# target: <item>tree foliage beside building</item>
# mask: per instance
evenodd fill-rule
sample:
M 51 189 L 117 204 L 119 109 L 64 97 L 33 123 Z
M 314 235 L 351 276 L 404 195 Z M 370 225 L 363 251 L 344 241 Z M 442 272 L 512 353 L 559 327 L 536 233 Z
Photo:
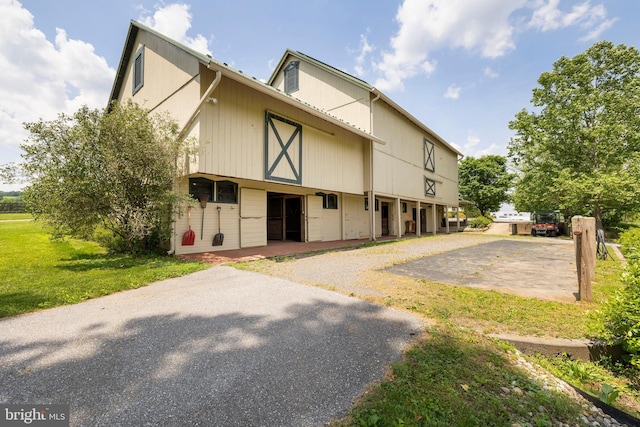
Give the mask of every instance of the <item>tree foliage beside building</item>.
M 480 211 L 483 216 L 489 216 L 490 212 L 496 211 L 500 208 L 501 204 L 510 200 L 509 191 L 513 183 L 514 175 L 508 172 L 506 157 L 497 155 L 488 155 L 477 158 L 471 157 L 464 157 L 459 163 L 459 189 L 460 197 L 471 202 Z
M 102 110 L 83 107 L 72 115 L 61 114 L 56 120 L 28 123 L 24 126 L 30 133 L 27 143 L 23 144 L 22 172 L 30 184 L 25 190 L 24 197 L 27 208 L 38 220 L 42 220 L 52 227 L 55 235 L 99 239 L 111 250 L 133 253 L 148 252 L 158 248 L 169 239 L 171 231 L 171 214 L 179 205 L 180 197 L 174 190 L 174 184 L 180 173 L 178 159 L 184 158 L 188 143 L 180 138 L 177 123 L 165 117 L 151 114 L 145 109 L 130 102 L 111 106 Z
M 637 196 L 640 192 L 640 54 L 636 48 L 603 41 L 597 43 L 573 58 L 562 57 L 554 63 L 552 71 L 543 73 L 538 80 L 539 87 L 534 88 L 532 101 L 535 111 L 522 110 L 509 125 L 517 134 L 509 143 L 509 157 L 519 172 L 513 199 L 516 209 L 520 211 L 559 209 L 569 215 L 581 214 L 595 216 L 597 227 L 602 228 L 603 219 L 614 212 L 623 213 L 638 209 L 640 200 Z

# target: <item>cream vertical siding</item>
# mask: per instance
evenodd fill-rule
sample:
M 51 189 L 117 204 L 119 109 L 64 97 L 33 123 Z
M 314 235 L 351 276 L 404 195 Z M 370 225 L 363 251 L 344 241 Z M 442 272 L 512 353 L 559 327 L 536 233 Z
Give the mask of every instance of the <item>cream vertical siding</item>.
M 265 182 L 265 110 L 302 125 L 302 179 L 301 186 L 329 191 L 362 194 L 364 190 L 364 178 L 365 146 L 367 141 L 333 125 L 224 77 L 212 96 L 219 100 L 217 104 L 206 103 L 200 116 L 201 142 L 199 172 Z M 270 135 L 270 151 L 279 149 L 278 143 Z M 298 156 L 296 149 L 291 148 L 288 154 Z M 283 168 L 288 162 L 282 161 Z
M 124 83 L 118 101 L 131 99 L 145 108 L 154 109 L 154 113 L 170 112 L 171 116 L 180 126 L 184 126 L 200 97 L 200 63 L 196 58 L 180 49 L 144 31 L 139 31 L 133 52 L 132 60 L 127 66 Z M 144 45 L 144 86 L 132 95 L 132 71 L 133 59 L 138 51 Z
M 376 192 L 412 199 L 431 201 L 452 206 L 458 206 L 457 169 L 457 155 L 441 144 L 432 136 L 410 122 L 394 109 L 382 101 L 374 103 L 374 134 L 389 142 L 385 145 L 374 145 L 374 169 L 375 173 L 374 182 Z M 435 144 L 435 171 L 433 172 L 424 169 L 424 137 Z M 436 197 L 425 196 L 425 188 L 424 181 L 425 177 L 436 181 Z
M 242 188 L 240 191 L 240 217 L 241 247 L 248 247 L 263 246 L 267 244 L 267 225 L 266 221 L 267 203 L 267 191 L 247 188 Z
M 369 90 L 321 68 L 290 55 L 285 62 L 285 67 L 292 61 L 300 61 L 299 70 L 299 90 L 290 94 L 294 97 L 309 103 L 336 116 L 368 132 L 370 128 L 369 111 Z M 274 79 L 273 86 L 284 92 L 284 71 L 280 71 L 279 75 Z

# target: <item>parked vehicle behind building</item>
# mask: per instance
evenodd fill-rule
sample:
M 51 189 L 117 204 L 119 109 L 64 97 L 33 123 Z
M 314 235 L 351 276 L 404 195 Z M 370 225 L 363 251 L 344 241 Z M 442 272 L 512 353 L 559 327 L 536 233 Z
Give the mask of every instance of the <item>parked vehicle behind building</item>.
M 532 236 L 539 236 L 556 237 L 554 236 L 565 234 L 565 221 L 563 215 L 558 212 L 534 212 L 531 216 L 532 223 L 531 228 L 531 232 Z

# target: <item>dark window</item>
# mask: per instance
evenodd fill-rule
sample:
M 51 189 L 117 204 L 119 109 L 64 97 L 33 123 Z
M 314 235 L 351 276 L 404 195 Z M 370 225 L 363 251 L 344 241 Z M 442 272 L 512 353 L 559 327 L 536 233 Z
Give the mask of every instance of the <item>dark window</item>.
M 435 144 L 425 138 L 424 139 L 424 169 L 435 173 Z
M 315 196 L 319 196 L 323 198 L 323 209 L 338 209 L 338 199 L 336 194 L 326 194 L 321 192 L 317 192 Z
M 207 202 L 212 202 L 214 193 L 214 181 L 204 178 L 189 178 L 189 194 L 196 199 L 199 199 L 201 194 L 205 194 L 208 195 Z
M 325 205 L 325 209 L 338 209 L 338 202 L 337 195 L 335 194 L 328 194 L 325 199 L 326 201 Z
M 207 202 L 229 203 L 237 203 L 238 197 L 238 184 L 230 181 L 214 181 L 204 178 L 189 178 L 189 194 L 194 198 L 199 200 L 201 194 L 206 194 L 208 197 Z
M 223 203 L 237 203 L 238 187 L 237 183 L 229 181 L 216 181 L 216 202 Z
M 289 94 L 298 90 L 299 88 L 299 61 L 292 61 L 284 70 L 284 79 L 285 93 Z
M 436 183 L 435 181 L 425 177 L 425 195 L 428 196 L 435 196 L 436 194 Z
M 133 76 L 132 91 L 134 95 L 139 89 L 140 90 L 144 84 L 144 46 L 139 49 L 135 55 L 134 59 L 133 70 Z
M 369 210 L 369 203 L 368 198 L 365 198 L 365 210 Z M 375 201 L 375 211 L 379 211 L 379 202 L 377 198 Z
M 407 213 L 407 204 L 408 203 L 404 202 L 402 204 L 402 211 L 403 213 Z

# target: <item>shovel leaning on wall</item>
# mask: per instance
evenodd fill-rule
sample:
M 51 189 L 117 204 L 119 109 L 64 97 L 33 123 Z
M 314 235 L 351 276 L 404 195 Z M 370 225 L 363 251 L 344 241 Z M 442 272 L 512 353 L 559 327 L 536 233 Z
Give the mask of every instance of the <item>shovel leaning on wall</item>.
M 214 236 L 212 245 L 215 246 L 221 246 L 223 243 L 224 238 L 224 234 L 221 233 L 220 228 L 220 223 L 221 207 L 217 205 L 218 219 L 218 223 L 219 229 L 218 233 Z
M 187 209 L 188 219 L 188 223 L 189 229 L 184 233 L 182 241 L 182 245 L 185 246 L 190 245 L 194 245 L 195 236 L 195 232 L 192 230 L 191 225 L 191 206 L 188 206 Z

